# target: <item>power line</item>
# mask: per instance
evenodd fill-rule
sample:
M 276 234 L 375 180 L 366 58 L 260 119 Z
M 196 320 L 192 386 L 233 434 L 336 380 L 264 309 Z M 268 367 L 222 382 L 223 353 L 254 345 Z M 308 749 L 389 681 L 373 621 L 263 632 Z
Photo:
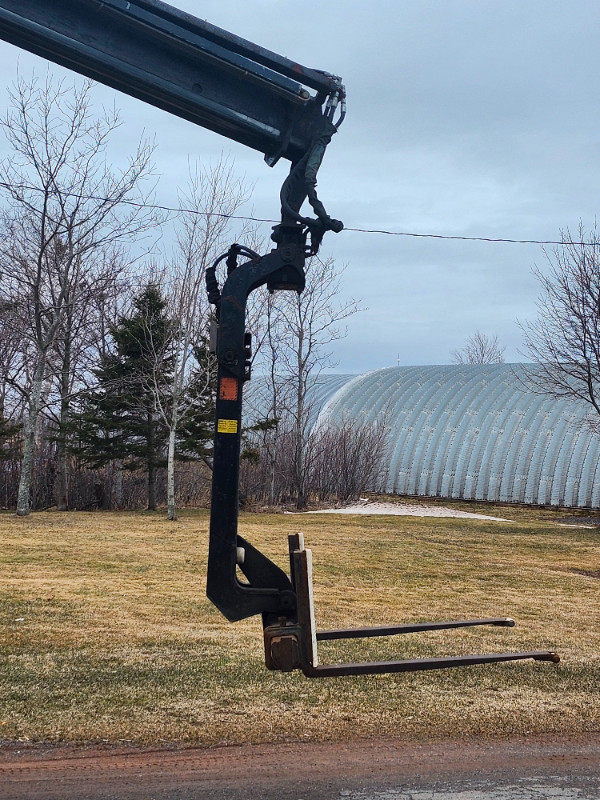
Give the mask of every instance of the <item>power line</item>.
M 589 247 L 597 247 L 600 243 L 559 240 L 542 240 L 526 239 L 498 238 L 475 236 L 470 236 L 448 235 L 424 233 L 408 232 L 400 232 L 375 229 L 345 228 L 344 230 L 362 233 L 409 237 L 448 240 L 478 241 L 482 242 L 499 243 L 527 244 L 548 245 L 577 245 Z
M 458 241 L 473 241 L 491 243 L 501 243 L 543 245 L 597 247 L 600 243 L 578 241 L 525 239 L 494 237 L 452 235 L 399 231 L 391 231 L 383 229 L 367 229 L 351 227 L 344 227 L 343 231 L 378 235 Z M 198 216 L 211 216 L 228 219 L 271 224 L 278 224 L 280 220 L 240 215 L 201 211 L 194 209 L 139 202 L 127 199 L 121 199 L 118 203 L 142 209 L 161 211 L 171 214 L 190 214 Z M 109 198 L 92 195 L 84 195 L 65 191 L 51 190 L 52 194 L 59 194 L 81 200 L 92 200 L 98 202 L 114 202 Z M 9 184 L 5 182 L 0 182 L 0 187 L 9 190 L 37 191 L 44 192 L 43 188 L 21 184 Z

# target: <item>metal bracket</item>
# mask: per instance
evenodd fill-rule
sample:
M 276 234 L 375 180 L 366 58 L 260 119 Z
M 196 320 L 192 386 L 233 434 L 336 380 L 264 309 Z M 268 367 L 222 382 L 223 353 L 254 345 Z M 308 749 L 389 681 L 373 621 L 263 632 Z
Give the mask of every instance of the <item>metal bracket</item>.
M 289 536 L 290 561 L 292 566 L 292 578 L 297 598 L 297 622 L 288 622 L 282 618 L 280 624 L 267 626 L 264 631 L 266 667 L 273 670 L 290 671 L 300 668 L 307 677 L 315 678 L 419 671 L 530 659 L 557 663 L 561 660 L 556 653 L 549 651 L 515 652 L 375 662 L 350 663 L 319 665 L 317 642 L 325 640 L 362 638 L 397 635 L 408 633 L 489 625 L 505 627 L 513 627 L 515 623 L 511 618 L 491 618 L 421 623 L 351 629 L 332 630 L 317 632 L 315 622 L 312 576 L 312 551 L 304 548 L 303 534 L 294 534 Z

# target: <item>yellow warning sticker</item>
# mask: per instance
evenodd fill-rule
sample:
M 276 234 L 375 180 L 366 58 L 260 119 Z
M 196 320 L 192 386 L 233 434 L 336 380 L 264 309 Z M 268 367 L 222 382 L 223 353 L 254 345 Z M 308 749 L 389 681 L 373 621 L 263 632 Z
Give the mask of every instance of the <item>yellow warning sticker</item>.
M 238 429 L 238 424 L 237 420 L 225 419 L 218 419 L 217 426 L 217 431 L 220 433 L 237 433 Z

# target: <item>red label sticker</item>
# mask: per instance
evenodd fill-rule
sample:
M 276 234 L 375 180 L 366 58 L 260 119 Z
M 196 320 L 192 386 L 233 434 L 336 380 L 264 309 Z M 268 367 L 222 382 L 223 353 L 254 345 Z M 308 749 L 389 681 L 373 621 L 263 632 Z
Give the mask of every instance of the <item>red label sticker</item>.
M 231 377 L 223 377 L 220 379 L 219 390 L 219 399 L 224 400 L 234 401 L 238 399 L 238 379 Z

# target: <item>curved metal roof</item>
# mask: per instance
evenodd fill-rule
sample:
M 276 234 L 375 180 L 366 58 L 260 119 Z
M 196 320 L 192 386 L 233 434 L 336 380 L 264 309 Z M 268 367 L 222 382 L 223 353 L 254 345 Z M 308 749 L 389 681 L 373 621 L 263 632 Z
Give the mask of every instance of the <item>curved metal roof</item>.
M 313 426 L 324 405 L 333 394 L 348 384 L 356 376 L 341 374 L 322 374 L 309 380 L 307 403 L 309 428 Z M 251 381 L 244 384 L 244 416 L 252 423 L 271 415 L 271 392 L 268 379 L 264 376 L 259 374 Z
M 600 507 L 600 440 L 584 422 L 589 408 L 583 401 L 560 400 L 526 391 L 525 365 L 465 365 L 385 368 L 357 376 L 321 376 L 316 401 L 321 406 L 316 425 L 351 417 L 369 422 L 384 418 L 390 432 L 385 475 L 381 475 L 377 489 L 400 494 L 580 507 Z

